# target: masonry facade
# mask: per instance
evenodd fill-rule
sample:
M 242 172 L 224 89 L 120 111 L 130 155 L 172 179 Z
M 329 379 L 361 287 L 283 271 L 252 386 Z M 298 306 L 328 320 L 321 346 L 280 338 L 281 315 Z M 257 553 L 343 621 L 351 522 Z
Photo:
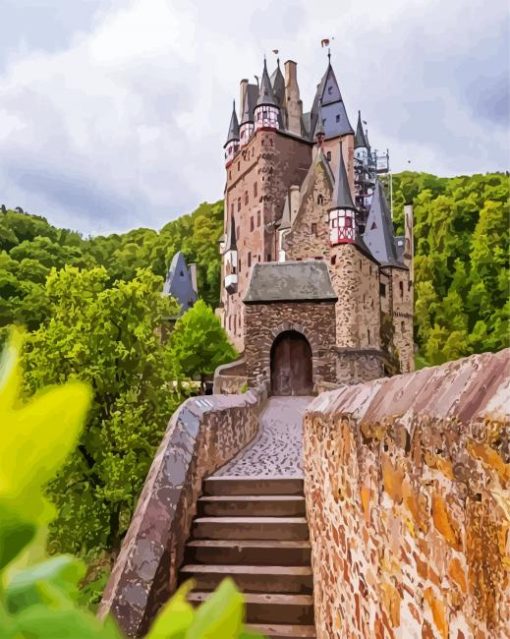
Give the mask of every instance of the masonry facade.
M 249 379 L 279 377 L 281 382 L 293 372 L 277 368 L 274 357 L 292 367 L 291 359 L 310 357 L 313 378 L 314 388 L 320 382 L 332 383 L 362 381 L 395 372 L 413 370 L 412 207 L 406 207 L 405 237 L 396 237 L 383 186 L 378 177 L 385 170 L 379 153 L 371 147 L 359 113 L 356 132 L 351 126 L 334 71 L 329 61 L 309 112 L 303 112 L 295 61 L 285 62 L 285 77 L 279 65 L 270 77 L 266 62 L 258 85 L 241 80 L 239 117 L 234 104 L 225 147 L 226 182 L 225 191 L 225 231 L 219 245 L 222 256 L 222 292 L 218 316 L 235 346 L 245 357 Z M 304 278 L 319 278 L 322 285 L 314 288 L 311 299 L 303 299 Z M 280 326 L 288 326 L 288 340 L 279 346 Z M 297 334 L 302 336 L 309 345 L 300 344 Z M 260 282 L 265 281 L 265 291 L 260 291 Z M 320 271 L 312 266 L 321 263 Z

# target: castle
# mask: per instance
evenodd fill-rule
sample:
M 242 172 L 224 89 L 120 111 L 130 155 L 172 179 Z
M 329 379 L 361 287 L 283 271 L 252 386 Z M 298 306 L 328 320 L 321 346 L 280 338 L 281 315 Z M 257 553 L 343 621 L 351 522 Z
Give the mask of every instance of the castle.
M 290 60 L 269 75 L 266 62 L 258 85 L 241 79 L 239 118 L 234 105 L 224 149 L 226 170 L 224 234 L 219 242 L 222 256 L 222 285 L 219 317 L 232 342 L 243 355 L 243 365 L 250 383 L 262 377 L 269 381 L 274 394 L 309 394 L 320 383 L 356 382 L 413 370 L 413 251 L 412 206 L 405 206 L 405 237 L 395 237 L 390 212 L 379 174 L 388 170 L 388 158 L 372 149 L 359 112 L 356 130 L 352 128 L 329 55 L 327 68 L 317 88 L 310 112 L 304 113 L 297 78 L 297 64 Z

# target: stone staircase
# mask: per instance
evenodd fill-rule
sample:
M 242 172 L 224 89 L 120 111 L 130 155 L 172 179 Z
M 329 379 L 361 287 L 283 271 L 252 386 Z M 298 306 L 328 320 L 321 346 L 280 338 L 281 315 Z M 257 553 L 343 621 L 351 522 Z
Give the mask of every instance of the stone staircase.
M 313 583 L 303 489 L 303 480 L 298 478 L 212 477 L 204 481 L 203 494 L 198 503 L 197 516 L 193 523 L 191 537 L 187 545 L 185 559 L 180 576 L 182 582 L 193 577 L 196 589 L 188 595 L 191 602 L 198 605 L 214 590 L 224 577 L 231 576 L 244 593 L 247 607 L 247 622 L 252 629 L 271 639 L 299 639 L 315 637 L 313 602 Z

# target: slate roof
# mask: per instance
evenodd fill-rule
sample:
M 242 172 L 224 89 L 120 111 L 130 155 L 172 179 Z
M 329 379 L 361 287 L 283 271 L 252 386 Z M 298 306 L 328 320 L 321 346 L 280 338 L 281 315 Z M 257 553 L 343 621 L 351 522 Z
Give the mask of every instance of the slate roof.
M 348 134 L 353 134 L 354 132 L 349 121 L 345 106 L 333 68 L 329 62 L 328 66 L 317 88 L 312 107 L 312 125 L 314 130 L 318 117 L 321 117 L 324 122 L 325 138 L 331 138 Z
M 278 62 L 277 67 L 273 73 L 270 78 L 273 90 L 274 95 L 280 107 L 285 106 L 285 80 L 280 68 L 279 59 Z
M 254 122 L 254 109 L 257 103 L 258 95 L 259 90 L 257 84 L 248 84 L 245 96 L 244 103 L 242 106 L 241 125 L 246 123 L 250 123 Z
M 273 262 L 254 264 L 247 293 L 243 301 L 249 303 L 288 301 L 289 302 L 320 301 L 334 302 L 338 299 L 332 287 L 327 264 L 322 261 L 311 261 Z
M 340 144 L 339 157 L 339 166 L 336 178 L 331 207 L 331 209 L 348 208 L 355 209 L 349 184 L 346 170 L 343 158 L 341 142 Z
M 358 118 L 355 137 L 355 143 L 354 148 L 364 148 L 369 149 L 369 144 L 362 126 L 361 113 L 362 112 L 358 111 Z
M 239 124 L 237 115 L 235 107 L 235 100 L 233 103 L 233 109 L 229 127 L 226 144 L 234 140 L 239 140 Z
M 174 297 L 179 303 L 181 307 L 181 313 L 187 310 L 194 304 L 197 299 L 197 291 L 194 289 L 190 270 L 187 266 L 183 253 L 179 251 L 174 255 L 164 284 L 163 293 Z
M 231 250 L 237 250 L 235 219 L 233 214 L 231 215 L 230 224 L 228 225 L 227 232 L 226 242 L 225 244 L 224 253 Z
M 267 68 L 267 64 L 264 58 L 264 65 L 263 70 L 257 102 L 257 106 L 265 105 L 278 107 L 279 106 L 275 97 L 273 91 Z
M 363 237 L 365 243 L 373 256 L 383 265 L 395 265 L 402 266 L 399 262 L 393 232 L 393 225 L 389 209 L 381 182 L 377 179 Z

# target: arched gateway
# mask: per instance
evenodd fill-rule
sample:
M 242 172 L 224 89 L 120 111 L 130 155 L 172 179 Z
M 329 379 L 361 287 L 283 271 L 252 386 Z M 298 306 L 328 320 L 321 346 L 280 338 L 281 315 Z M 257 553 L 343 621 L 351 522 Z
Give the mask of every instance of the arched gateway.
M 270 358 L 271 372 L 271 391 L 273 395 L 311 395 L 313 391 L 312 353 L 310 345 L 306 338 L 300 333 L 291 330 L 281 333 L 275 340 L 272 346 Z

